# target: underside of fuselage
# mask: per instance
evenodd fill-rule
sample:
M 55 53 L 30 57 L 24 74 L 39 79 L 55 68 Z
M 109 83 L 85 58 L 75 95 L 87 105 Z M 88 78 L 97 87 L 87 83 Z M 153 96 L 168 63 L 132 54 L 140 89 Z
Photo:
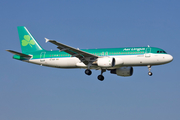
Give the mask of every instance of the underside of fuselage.
M 170 62 L 170 55 L 166 54 L 151 54 L 150 56 L 146 56 L 145 54 L 143 55 L 135 55 L 117 56 L 109 56 L 114 58 L 118 58 L 122 59 L 123 63 L 124 64 L 118 65 L 116 65 L 112 67 L 100 67 L 96 64 L 92 64 L 90 67 L 90 69 L 114 69 L 119 68 L 125 66 L 143 66 L 152 65 L 150 66 L 165 64 L 169 62 Z M 68 57 L 66 58 L 51 58 L 37 59 L 23 60 L 26 62 L 32 63 L 40 65 L 49 67 L 62 68 L 83 68 L 85 69 L 89 67 L 86 65 L 77 58 L 75 57 Z

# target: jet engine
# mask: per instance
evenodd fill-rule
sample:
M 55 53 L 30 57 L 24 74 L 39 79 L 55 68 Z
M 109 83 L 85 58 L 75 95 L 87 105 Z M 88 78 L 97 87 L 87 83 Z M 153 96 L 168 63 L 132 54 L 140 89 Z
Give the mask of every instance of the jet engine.
M 97 65 L 100 67 L 108 68 L 109 67 L 114 67 L 115 63 L 115 59 L 113 58 L 108 57 L 104 57 L 102 58 L 98 58 L 97 61 Z
M 119 76 L 127 77 L 128 76 L 132 76 L 133 72 L 133 67 L 122 67 L 120 68 L 114 69 L 110 71 L 112 74 L 117 74 Z

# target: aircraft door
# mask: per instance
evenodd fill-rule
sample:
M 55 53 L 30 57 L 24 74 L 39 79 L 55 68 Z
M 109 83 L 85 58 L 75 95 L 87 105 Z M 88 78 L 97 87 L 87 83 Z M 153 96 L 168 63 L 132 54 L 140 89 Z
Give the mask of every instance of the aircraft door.
M 146 48 L 145 57 L 150 57 L 151 56 L 150 52 L 151 54 L 151 48 L 147 47 L 149 48 Z
M 41 63 L 45 63 L 45 56 L 46 52 L 41 52 L 40 57 L 40 61 Z

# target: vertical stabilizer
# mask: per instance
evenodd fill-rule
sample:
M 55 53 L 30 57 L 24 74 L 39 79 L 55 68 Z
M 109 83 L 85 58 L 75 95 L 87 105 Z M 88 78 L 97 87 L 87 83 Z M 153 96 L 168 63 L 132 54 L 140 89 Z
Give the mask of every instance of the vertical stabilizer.
M 37 51 L 43 50 L 42 48 L 37 42 L 31 34 L 27 29 L 25 26 L 19 26 L 17 27 L 18 31 L 19 37 L 21 47 L 22 53 L 29 53 Z

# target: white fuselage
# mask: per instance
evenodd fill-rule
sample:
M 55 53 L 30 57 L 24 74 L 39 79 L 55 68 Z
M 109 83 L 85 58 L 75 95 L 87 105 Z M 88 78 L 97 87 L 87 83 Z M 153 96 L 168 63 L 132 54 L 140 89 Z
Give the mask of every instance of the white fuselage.
M 167 54 L 157 54 L 147 53 L 149 54 L 137 55 L 128 55 L 110 56 L 105 56 L 108 57 L 118 58 L 122 59 L 123 63 L 124 64 L 113 66 L 115 67 L 107 68 L 109 69 L 113 69 L 118 68 L 124 66 L 136 66 L 159 65 L 168 63 L 172 61 L 173 59 L 173 57 L 171 55 Z M 59 68 L 87 68 L 87 65 L 86 65 L 77 58 L 75 57 L 66 57 L 62 58 L 54 58 L 36 59 L 29 59 L 31 60 L 25 62 L 28 62 L 41 65 L 44 66 L 54 67 Z M 98 69 L 101 68 L 96 65 L 92 65 L 91 68 L 92 69 Z

